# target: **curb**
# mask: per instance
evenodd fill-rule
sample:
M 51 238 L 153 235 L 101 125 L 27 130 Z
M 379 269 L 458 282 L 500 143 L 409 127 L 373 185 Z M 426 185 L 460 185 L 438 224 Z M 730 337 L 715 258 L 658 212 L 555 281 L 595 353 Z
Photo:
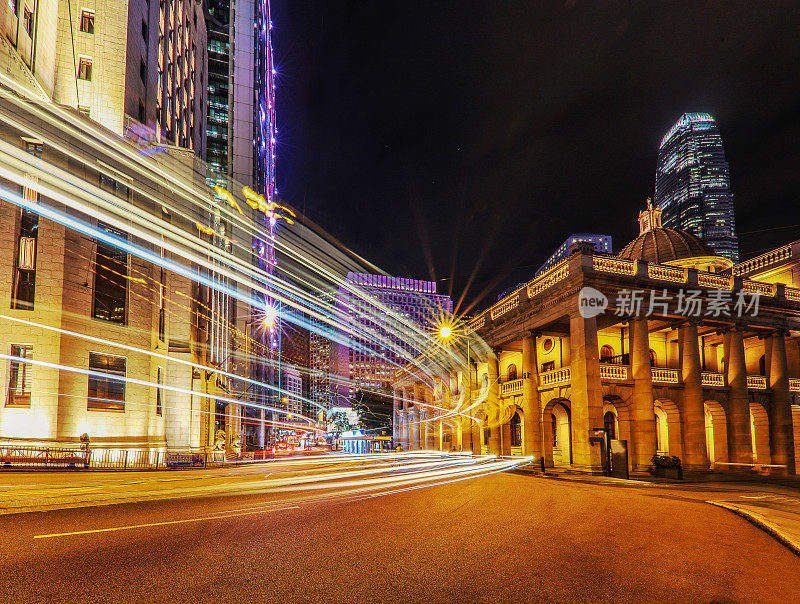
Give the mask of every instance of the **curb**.
M 748 521 L 758 528 L 769 534 L 796 555 L 800 557 L 800 543 L 782 532 L 780 528 L 776 525 L 757 513 L 744 510 L 735 505 L 714 501 L 706 501 L 705 503 L 728 510 Z

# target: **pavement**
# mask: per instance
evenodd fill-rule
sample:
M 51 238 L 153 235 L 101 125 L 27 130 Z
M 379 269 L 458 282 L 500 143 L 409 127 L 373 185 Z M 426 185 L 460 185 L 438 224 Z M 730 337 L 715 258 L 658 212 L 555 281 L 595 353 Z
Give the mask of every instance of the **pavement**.
M 554 471 L 544 474 L 545 478 L 589 484 L 601 484 L 614 487 L 657 490 L 661 496 L 701 501 L 729 511 L 747 520 L 779 541 L 800 557 L 800 481 L 796 478 L 768 478 L 757 476 L 706 473 L 688 474 L 686 479 L 681 481 L 655 478 L 646 474 L 632 475 L 631 479 L 614 478 L 561 471 Z M 522 473 L 531 473 L 526 468 Z
M 546 478 L 486 470 L 470 480 L 458 480 L 469 468 L 430 460 L 428 470 L 411 461 L 408 465 L 348 467 L 347 472 L 380 470 L 360 481 L 353 474 L 332 491 L 254 492 L 147 500 L 0 516 L 0 601 L 7 602 L 251 602 L 521 602 L 800 602 L 800 558 L 767 534 L 732 513 L 668 487 Z M 243 474 L 205 476 L 195 471 L 196 482 L 249 481 Z M 290 471 L 310 477 L 318 468 Z M 362 490 L 382 480 L 387 480 L 379 490 Z

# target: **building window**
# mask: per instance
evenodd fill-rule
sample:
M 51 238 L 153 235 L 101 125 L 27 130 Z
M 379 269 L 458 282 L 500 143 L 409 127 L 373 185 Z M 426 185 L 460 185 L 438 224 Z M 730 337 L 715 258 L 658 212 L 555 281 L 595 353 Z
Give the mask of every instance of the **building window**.
M 166 314 L 165 309 L 165 269 L 160 266 L 159 291 L 159 340 L 163 342 L 165 341 Z M 163 255 L 163 249 L 162 251 L 162 257 Z
M 78 112 L 82 115 L 86 117 L 90 117 L 91 110 L 89 106 L 82 105 L 78 105 L 77 108 Z
M 100 188 L 106 191 L 114 194 L 127 200 L 129 197 L 129 189 L 127 186 L 116 180 L 101 173 L 99 181 Z
M 81 15 L 80 28 L 80 32 L 90 34 L 94 34 L 94 24 L 95 14 L 93 10 L 82 9 Z
M 649 351 L 650 363 L 651 367 L 655 367 L 657 362 L 657 357 L 655 352 L 653 349 L 649 349 Z
M 78 70 L 78 80 L 91 81 L 92 79 L 92 59 L 87 57 L 80 57 L 79 61 Z
M 541 372 L 547 372 L 552 371 L 555 369 L 555 365 L 554 361 L 549 361 L 541 364 Z
M 608 345 L 602 345 L 600 352 L 600 362 L 609 363 L 614 356 L 614 351 L 612 347 Z
M 163 397 L 161 385 L 163 384 L 162 378 L 163 379 L 162 375 L 163 371 L 162 367 L 157 367 L 157 382 L 158 386 L 156 392 L 156 415 L 161 417 L 162 413 L 162 405 Z
M 23 27 L 26 32 L 30 38 L 33 38 L 33 26 L 34 22 L 33 15 L 33 11 L 29 9 L 27 5 L 24 5 L 23 12 Z
M 29 364 L 21 360 L 11 358 L 9 368 L 9 378 L 6 405 L 8 407 L 22 407 L 26 408 L 30 407 L 31 402 L 30 393 L 30 381 Z M 11 356 L 21 359 L 28 359 L 32 358 L 33 350 L 33 346 L 27 345 L 11 344 Z
M 38 238 L 39 215 L 23 207 L 20 214 L 19 243 L 14 288 L 11 304 L 11 309 L 26 310 L 34 310 L 36 271 L 36 250 Z
M 92 317 L 120 324 L 125 324 L 126 314 L 128 263 L 127 253 L 109 243 L 98 241 L 96 254 L 93 313 Z M 115 228 L 99 223 L 97 228 L 122 239 L 126 239 L 125 234 Z
M 110 411 L 125 411 L 125 381 L 117 378 L 126 377 L 126 367 L 127 359 L 119 356 L 89 352 L 89 370 L 95 372 L 108 375 L 109 377 L 102 375 L 89 375 L 87 405 L 87 410 Z
M 517 379 L 517 368 L 515 364 L 511 364 L 508 366 L 507 375 L 507 381 L 512 381 Z

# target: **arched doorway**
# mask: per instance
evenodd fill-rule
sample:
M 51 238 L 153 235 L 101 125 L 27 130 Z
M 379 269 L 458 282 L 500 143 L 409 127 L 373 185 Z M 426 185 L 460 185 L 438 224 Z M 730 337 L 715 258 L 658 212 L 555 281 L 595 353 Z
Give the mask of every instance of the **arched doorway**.
M 512 381 L 517 379 L 517 368 L 515 364 L 511 364 L 508 366 L 507 373 L 507 381 Z
M 669 427 L 667 415 L 663 408 L 657 405 L 654 409 L 656 429 L 656 450 L 659 455 L 670 455 L 669 444 Z
M 716 401 L 705 401 L 704 405 L 705 417 L 706 445 L 707 453 L 709 460 L 709 465 L 713 469 L 715 463 L 726 463 L 728 459 L 727 442 L 727 422 L 725 412 L 720 403 Z
M 571 437 L 570 409 L 561 403 L 557 403 L 553 405 L 551 414 L 553 462 L 555 466 L 569 466 L 572 462 Z
M 610 439 L 616 439 L 618 434 L 617 423 L 617 417 L 615 413 L 611 411 L 605 411 L 603 419 L 605 433 L 607 434 Z
M 753 463 L 770 464 L 771 462 L 769 431 L 769 419 L 766 411 L 760 403 L 750 402 L 750 425 Z
M 511 455 L 522 454 L 523 438 L 523 425 L 522 418 L 519 411 L 516 411 L 509 422 L 509 429 L 510 453 Z
M 602 345 L 600 352 L 600 363 L 610 363 L 614 356 L 614 352 L 613 348 L 609 345 Z

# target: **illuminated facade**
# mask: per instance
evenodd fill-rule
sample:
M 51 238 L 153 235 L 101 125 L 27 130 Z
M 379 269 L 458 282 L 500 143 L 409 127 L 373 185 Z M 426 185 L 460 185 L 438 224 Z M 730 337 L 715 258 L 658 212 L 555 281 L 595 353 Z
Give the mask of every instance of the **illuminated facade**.
M 421 356 L 394 375 L 395 439 L 406 449 L 431 448 L 544 458 L 545 465 L 597 472 L 646 471 L 656 454 L 680 457 L 685 468 L 702 471 L 754 471 L 794 474 L 800 466 L 800 243 L 794 242 L 732 267 L 725 257 L 728 273 L 707 271 L 710 249 L 693 234 L 660 227 L 658 209 L 650 207 L 639 215 L 640 235 L 617 256 L 599 255 L 583 248 L 470 320 L 445 347 Z M 603 453 L 607 434 L 613 447 L 627 447 L 627 468 L 619 456 L 610 460 Z
M 116 133 L 153 143 L 163 143 L 193 150 L 202 159 L 205 155 L 206 83 L 207 79 L 206 30 L 202 4 L 196 0 L 164 0 L 159 2 L 143 0 L 99 3 L 94 1 L 62 0 L 58 3 L 58 32 L 53 101 L 70 106 Z
M 361 273 L 348 273 L 345 284 L 340 288 L 335 306 L 349 322 L 351 329 L 347 336 L 348 344 L 334 343 L 332 357 L 339 382 L 335 387 L 341 396 L 351 397 L 356 390 L 388 392 L 394 371 L 420 352 L 420 341 L 425 338 L 416 338 L 413 333 L 399 333 L 398 318 L 420 327 L 420 334 L 427 334 L 441 318 L 452 313 L 452 301 L 449 296 L 437 293 L 436 282 Z M 359 337 L 359 333 L 369 334 L 371 338 Z
M 686 113 L 678 120 L 663 137 L 659 150 L 655 183 L 655 205 L 662 209 L 664 226 L 688 232 L 700 237 L 717 253 L 737 263 L 739 257 L 738 240 L 735 234 L 733 197 L 731 192 L 729 168 L 719 130 L 713 118 L 708 113 Z
M 538 275 L 550 269 L 564 259 L 570 252 L 571 247 L 576 243 L 587 243 L 592 244 L 594 250 L 601 253 L 612 254 L 612 237 L 608 235 L 604 235 L 585 233 L 571 235 L 567 238 L 547 261 L 534 273 Z

